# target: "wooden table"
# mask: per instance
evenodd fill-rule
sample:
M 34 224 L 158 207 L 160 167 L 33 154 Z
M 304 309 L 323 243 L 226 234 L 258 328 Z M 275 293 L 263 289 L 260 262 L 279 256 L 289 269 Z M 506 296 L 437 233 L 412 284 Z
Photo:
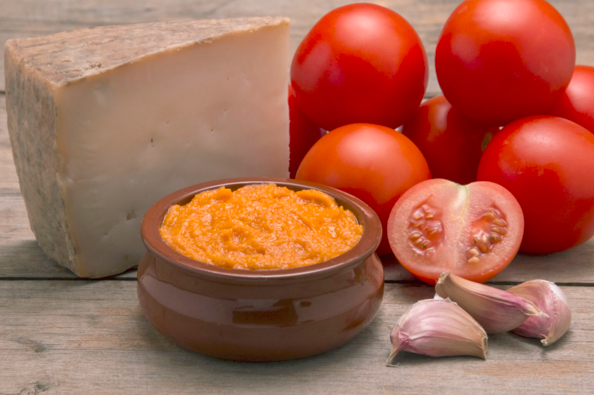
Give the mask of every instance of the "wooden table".
M 416 300 L 433 297 L 433 289 L 414 280 L 394 262 L 387 262 L 385 299 L 377 318 L 367 329 L 347 345 L 319 356 L 292 362 L 265 364 L 251 364 L 223 362 L 182 350 L 156 332 L 144 319 L 136 298 L 135 271 L 99 281 L 79 279 L 46 258 L 36 243 L 30 230 L 13 163 L 6 127 L 3 68 L 0 63 L 0 394 L 90 394 L 269 393 L 457 393 L 493 393 L 507 391 L 514 393 L 594 393 L 594 240 L 571 251 L 544 257 L 521 255 L 491 283 L 504 288 L 533 278 L 542 278 L 557 282 L 567 294 L 574 316 L 571 331 L 555 345 L 544 349 L 538 342 L 508 334 L 490 335 L 488 361 L 463 357 L 436 359 L 408 354 L 401 357 L 395 369 L 384 366 L 390 347 L 388 335 L 401 314 Z M 11 37 L 47 34 L 81 27 L 139 22 L 270 15 L 286 15 L 292 18 L 291 44 L 294 50 L 305 33 L 325 12 L 348 2 L 340 0 L 149 0 L 140 2 L 132 0 L 0 0 L 0 43 Z M 459 0 L 386 0 L 376 2 L 398 11 L 414 25 L 426 46 L 430 60 L 431 74 L 428 97 L 439 93 L 433 68 L 433 55 L 440 28 Z M 578 49 L 578 63 L 594 65 L 594 0 L 553 0 L 553 4 L 562 12 L 573 29 Z

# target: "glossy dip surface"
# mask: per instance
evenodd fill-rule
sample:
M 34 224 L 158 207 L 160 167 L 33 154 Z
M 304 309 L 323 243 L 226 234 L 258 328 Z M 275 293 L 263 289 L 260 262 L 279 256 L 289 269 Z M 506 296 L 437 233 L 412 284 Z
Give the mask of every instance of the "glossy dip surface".
M 383 297 L 383 267 L 374 252 L 381 237 L 381 225 L 376 214 L 359 199 L 335 189 L 309 183 L 285 179 L 245 178 L 224 180 L 201 184 L 178 191 L 157 202 L 145 215 L 141 228 L 147 253 L 140 264 L 138 272 L 138 296 L 142 310 L 149 322 L 161 333 L 183 347 L 207 355 L 228 360 L 259 362 L 302 358 L 320 353 L 344 344 L 363 330 L 375 317 Z M 263 270 L 229 269 L 191 259 L 170 248 L 160 236 L 159 229 L 170 206 L 188 204 L 196 194 L 225 187 L 234 191 L 245 185 L 272 183 L 295 191 L 314 189 L 328 194 L 341 206 L 351 211 L 363 228 L 363 233 L 358 243 L 343 254 L 318 264 L 281 270 Z
M 334 198 L 323 192 L 313 189 L 297 191 L 271 184 L 254 184 L 234 190 L 224 187 L 199 193 L 188 204 L 171 206 L 160 228 L 160 234 L 167 244 L 176 251 L 195 260 L 227 268 L 256 270 L 261 269 L 285 269 L 311 265 L 329 260 L 351 249 L 360 240 L 364 227 L 358 223 L 353 213 L 338 205 Z

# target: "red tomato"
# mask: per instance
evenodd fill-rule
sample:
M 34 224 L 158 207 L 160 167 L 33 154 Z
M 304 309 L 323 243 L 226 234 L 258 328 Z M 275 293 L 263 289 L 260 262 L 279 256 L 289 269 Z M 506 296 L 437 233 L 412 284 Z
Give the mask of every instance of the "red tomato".
M 305 116 L 300 110 L 296 104 L 294 90 L 289 85 L 289 96 L 288 100 L 289 106 L 290 132 L 290 158 L 289 167 L 290 177 L 294 178 L 301 162 L 309 150 L 322 136 L 322 130 L 308 119 Z
M 479 122 L 500 126 L 525 116 L 547 114 L 568 85 L 575 65 L 576 52 L 573 36 L 565 20 L 550 4 L 543 0 L 467 0 L 458 6 L 445 24 L 438 42 L 435 56 L 437 77 L 445 96 L 452 105 L 469 117 Z
M 504 188 L 496 184 L 488 182 L 474 182 L 465 186 L 441 179 L 434 179 L 417 184 L 404 194 L 397 202 L 391 212 L 388 223 L 388 237 L 392 250 L 402 265 L 419 279 L 430 284 L 435 284 L 441 273 L 448 271 L 466 279 L 478 282 L 485 282 L 501 272 L 511 261 L 518 251 L 522 237 L 524 222 L 520 206 L 512 194 Z
M 371 4 L 353 4 L 338 8 L 325 15 L 311 30 L 297 49 L 291 68 L 291 84 L 295 90 L 298 104 L 307 117 L 320 126 L 328 130 L 351 123 L 364 122 L 379 124 L 394 128 L 400 126 L 418 106 L 422 99 L 426 88 L 428 76 L 427 59 L 424 48 L 418 36 L 410 24 L 398 14 L 386 8 Z
M 576 66 L 574 70 L 572 78 L 565 92 L 557 103 L 552 112 L 552 114 L 575 122 L 594 133 L 594 67 L 586 66 Z
M 320 139 L 306 155 L 297 173 L 297 179 L 315 182 L 337 188 L 358 197 L 375 210 L 382 222 L 384 233 L 377 251 L 378 255 L 384 255 L 391 252 L 386 236 L 386 224 L 391 209 L 396 201 L 403 193 L 414 185 L 431 177 L 427 163 L 418 148 L 405 136 L 387 127 L 369 124 L 352 124 L 335 129 Z
M 499 128 L 480 125 L 466 118 L 458 111 L 454 109 L 444 96 L 439 96 L 424 102 L 403 126 L 402 133 L 411 139 L 423 154 L 429 165 L 431 173 L 434 178 L 444 178 L 460 184 L 467 184 L 476 180 L 477 171 L 481 155 L 487 144 Z
M 555 117 L 539 116 L 526 118 L 509 124 L 498 133 L 489 144 L 484 153 L 479 166 L 478 179 L 497 183 L 508 189 L 516 198 L 522 207 L 525 219 L 525 230 L 524 237 L 520 250 L 531 253 L 553 253 L 571 248 L 584 242 L 594 235 L 594 183 L 591 178 L 594 167 L 594 135 L 582 127 L 570 121 Z

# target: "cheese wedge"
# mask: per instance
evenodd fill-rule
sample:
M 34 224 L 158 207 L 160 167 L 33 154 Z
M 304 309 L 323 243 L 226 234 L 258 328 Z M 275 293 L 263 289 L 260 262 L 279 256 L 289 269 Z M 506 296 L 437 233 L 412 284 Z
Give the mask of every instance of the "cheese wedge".
M 5 47 L 6 93 L 9 132 L 17 171 L 31 226 L 39 244 L 48 256 L 80 276 L 96 278 L 118 274 L 138 264 L 144 252 L 139 230 L 143 215 L 158 199 L 180 188 L 214 179 L 244 176 L 288 177 L 289 127 L 287 97 L 289 58 L 289 19 L 267 17 L 101 27 L 62 33 L 44 37 L 9 40 Z

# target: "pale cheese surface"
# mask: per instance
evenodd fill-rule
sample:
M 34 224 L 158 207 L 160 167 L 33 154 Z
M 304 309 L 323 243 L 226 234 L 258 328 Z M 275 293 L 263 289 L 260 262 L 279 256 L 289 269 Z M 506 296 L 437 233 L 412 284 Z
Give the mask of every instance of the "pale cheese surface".
M 145 251 L 139 232 L 142 216 L 154 202 L 175 190 L 202 182 L 223 178 L 247 176 L 288 177 L 289 137 L 287 94 L 289 59 L 289 26 L 287 18 L 247 18 L 234 20 L 181 22 L 95 28 L 30 39 L 12 40 L 7 47 L 7 106 L 16 164 L 32 227 L 40 244 L 49 255 L 81 276 L 100 277 L 116 274 L 138 264 Z M 33 126 L 41 122 L 48 126 L 42 130 Z

